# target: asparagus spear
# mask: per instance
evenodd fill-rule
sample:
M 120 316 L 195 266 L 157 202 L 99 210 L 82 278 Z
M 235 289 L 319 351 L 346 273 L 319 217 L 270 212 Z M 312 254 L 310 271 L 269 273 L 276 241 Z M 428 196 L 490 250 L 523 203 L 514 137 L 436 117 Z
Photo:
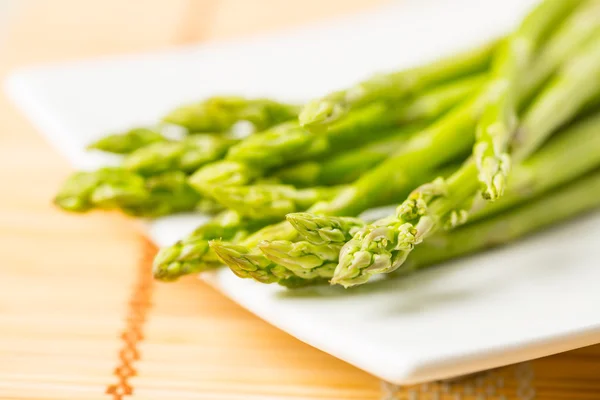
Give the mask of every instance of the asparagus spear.
M 264 228 L 251 235 L 247 238 L 236 244 L 215 240 L 210 242 L 210 247 L 225 264 L 229 266 L 236 275 L 243 278 L 252 278 L 261 282 L 266 283 L 277 282 L 286 286 L 288 281 L 297 282 L 299 278 L 281 266 L 272 263 L 262 255 L 256 246 L 264 240 L 279 238 L 286 240 L 294 240 L 297 236 L 297 232 L 285 221 Z M 306 282 L 307 285 L 313 282 Z
M 539 151 L 523 162 L 515 167 L 506 195 L 499 201 L 493 204 L 482 202 L 486 207 L 474 213 L 472 219 L 478 221 L 485 218 L 489 219 L 517 205 L 527 204 L 528 200 L 537 197 L 543 198 L 549 191 L 585 176 L 600 167 L 600 134 L 600 114 L 596 114 L 568 129 L 555 137 Z M 309 268 L 305 260 L 310 260 L 311 273 L 315 273 L 314 268 L 323 268 L 330 272 L 331 264 L 338 264 L 338 254 L 335 250 L 341 250 L 341 243 L 363 224 L 362 220 L 355 218 L 321 217 L 311 217 L 317 221 L 319 227 L 325 227 L 326 234 L 328 226 L 335 226 L 334 235 L 318 237 L 310 245 L 305 242 L 276 241 L 262 243 L 260 247 L 266 257 L 296 273 L 295 267 Z M 409 266 L 417 260 L 426 259 L 430 254 L 433 261 L 442 260 L 449 254 L 444 250 L 436 251 L 431 243 L 439 243 L 438 237 L 446 237 L 454 241 L 453 233 L 449 235 L 439 234 L 415 248 L 416 256 L 412 252 L 408 259 Z M 453 242 L 449 249 L 456 247 L 462 252 L 477 249 L 468 244 L 482 245 L 487 241 L 478 239 L 491 236 L 470 233 Z M 314 235 L 321 232 L 310 225 L 310 214 L 300 213 L 287 216 L 308 220 L 310 239 L 314 239 Z M 291 249 L 302 249 L 301 253 L 293 253 Z M 457 228 L 460 232 L 469 228 Z M 480 226 L 481 222 L 469 223 Z M 425 246 L 424 250 L 420 250 L 421 246 Z M 285 257 L 286 251 L 290 257 Z
M 417 190 L 399 208 L 395 218 L 377 222 L 360 230 L 344 248 L 332 282 L 348 286 L 364 283 L 374 274 L 391 272 L 402 264 L 415 245 L 445 225 L 452 226 L 466 221 L 468 207 L 476 190 L 471 180 L 474 162 L 471 160 L 447 182 L 438 181 Z M 523 127 L 519 133 L 521 143 L 529 143 L 525 147 L 521 147 L 515 155 L 517 160 L 525 158 L 557 128 L 569 120 L 592 99 L 600 94 L 600 40 L 592 40 L 591 44 L 577 53 L 550 83 L 529 109 L 523 120 Z M 588 79 L 583 79 L 579 74 L 585 75 Z
M 111 190 L 120 192 L 122 201 L 127 202 L 138 202 L 146 199 L 147 195 L 143 177 L 120 168 L 104 168 L 91 172 L 78 172 L 70 176 L 59 191 L 54 200 L 55 204 L 65 210 L 75 212 L 86 212 L 98 206 L 95 203 L 96 193 L 98 190 L 103 191 Z
M 272 175 L 283 183 L 306 187 L 322 185 L 333 185 L 350 183 L 356 180 L 362 175 L 382 162 L 400 149 L 410 139 L 411 133 L 400 129 L 399 133 L 388 138 L 384 138 L 362 147 L 339 154 L 327 159 L 302 162 L 279 170 Z
M 437 179 L 416 189 L 398 208 L 395 217 L 381 219 L 359 230 L 350 241 L 345 244 L 340 253 L 340 258 L 331 283 L 340 284 L 346 287 L 366 283 L 372 275 L 391 272 L 401 265 L 415 246 L 439 229 L 441 225 L 453 227 L 466 221 L 467 211 L 462 207 L 477 189 L 477 169 L 475 163 L 471 160 L 447 180 Z
M 227 210 L 215 216 L 212 220 L 196 229 L 193 233 L 173 245 L 161 249 L 154 260 L 153 267 L 154 278 L 165 281 L 172 281 L 184 275 L 201 272 L 219 267 L 221 263 L 214 252 L 209 249 L 209 240 L 218 239 L 228 240 L 233 242 L 243 239 L 249 234 L 267 225 L 273 221 L 266 219 L 254 219 L 246 218 L 231 210 Z
M 583 48 L 566 63 L 536 98 L 525 116 L 513 142 L 512 151 L 515 159 L 523 159 L 534 152 L 547 138 L 554 130 L 558 126 L 566 122 L 588 103 L 600 95 L 600 32 L 591 38 L 588 45 Z
M 348 240 L 352 238 L 352 233 L 364 226 L 366 222 L 372 220 L 371 216 L 362 214 L 359 218 L 350 217 L 318 216 L 308 213 L 294 213 L 286 216 L 287 221 L 296 229 L 299 239 L 307 239 L 294 242 L 289 240 L 264 240 L 258 244 L 259 249 L 271 262 L 285 268 L 298 277 L 303 279 L 326 278 L 331 278 L 338 261 L 338 256 L 342 246 Z
M 600 26 L 597 22 L 600 18 L 600 0 L 586 0 L 581 4 L 562 23 L 540 50 L 538 55 L 533 59 L 528 71 L 525 72 L 520 81 L 521 88 L 519 90 L 522 94 L 520 102 L 527 102 L 534 95 L 557 68 L 597 36 Z
M 311 280 L 317 278 L 323 278 L 330 279 L 333 275 L 337 262 L 339 252 L 342 245 L 338 243 L 321 244 L 317 245 L 306 241 L 302 241 L 294 242 L 282 240 L 276 240 L 272 241 L 262 241 L 258 246 L 266 258 L 272 263 L 286 269 L 286 274 L 280 273 L 288 277 L 289 272 L 298 278 Z
M 468 220 L 473 221 L 492 216 L 534 197 L 550 191 L 559 186 L 564 185 L 592 171 L 600 166 L 600 134 L 600 113 L 596 113 L 580 121 L 551 138 L 541 149 L 520 163 L 515 166 L 509 182 L 506 195 L 498 202 L 491 203 L 483 201 L 476 202 Z
M 600 172 L 596 171 L 577 180 L 551 193 L 542 196 L 513 210 L 509 210 L 490 219 L 486 219 L 476 223 L 462 227 L 454 231 L 439 234 L 415 249 L 400 272 L 422 268 L 438 262 L 461 256 L 487 248 L 507 243 L 552 224 L 557 223 L 600 206 Z
M 459 78 L 482 72 L 487 70 L 496 44 L 493 43 L 436 61 L 426 65 L 392 73 L 377 75 L 348 89 L 332 93 L 322 98 L 309 102 L 302 110 L 299 116 L 299 120 L 301 125 L 310 129 L 323 129 L 344 116 L 351 110 L 376 101 L 384 100 L 396 100 L 409 97 L 426 88 Z
M 329 202 L 321 202 L 314 205 L 308 212 L 326 215 L 353 216 L 369 208 L 390 204 L 392 200 L 413 187 L 415 181 L 420 181 L 421 176 L 429 174 L 435 169 L 464 155 L 472 145 L 474 137 L 473 131 L 478 112 L 481 108 L 483 95 L 477 95 L 467 100 L 425 129 L 413 135 L 399 151 L 375 168 L 362 176 L 354 183 Z
M 318 201 L 326 201 L 332 198 L 341 191 L 343 187 L 315 187 L 303 189 L 298 189 L 290 185 L 272 184 L 259 184 L 259 185 L 228 187 L 214 187 L 211 194 L 218 202 L 244 216 L 251 218 L 282 218 L 289 213 L 307 209 Z
M 55 204 L 65 210 L 75 212 L 84 212 L 94 209 L 101 209 L 105 210 L 120 209 L 126 213 L 135 216 L 154 217 L 184 211 L 193 210 L 200 199 L 199 194 L 189 186 L 185 175 L 179 171 L 174 171 L 146 178 L 121 168 L 105 168 L 92 172 L 80 172 L 73 175 L 66 181 L 54 200 Z
M 232 161 L 223 160 L 208 164 L 198 170 L 189 177 L 189 184 L 199 192 L 208 196 L 210 196 L 215 187 L 236 186 L 246 185 L 263 175 L 263 170 L 255 168 L 243 163 Z
M 481 201 L 471 209 L 469 221 L 475 221 L 492 216 L 576 179 L 586 174 L 600 166 L 600 135 L 597 134 L 600 129 L 600 114 L 596 114 L 574 125 L 550 140 L 542 149 L 515 167 L 505 195 L 500 201 L 492 203 Z M 294 213 L 286 216 L 300 235 L 307 241 L 316 245 L 347 242 L 360 229 L 367 223 L 361 218 L 341 217 L 317 215 L 306 213 Z
M 230 147 L 236 142 L 236 140 L 220 136 L 205 134 L 197 134 L 184 138 L 183 140 L 175 142 L 161 142 L 152 144 L 141 148 L 126 156 L 123 162 L 124 168 L 145 175 L 151 175 L 168 171 L 173 171 L 177 170 L 189 173 L 194 171 L 204 165 L 222 158 Z
M 248 247 L 229 243 L 222 243 L 219 241 L 211 241 L 210 245 L 224 263 L 230 266 L 232 271 L 240 278 L 251 278 L 262 283 L 276 283 L 289 288 L 295 288 L 314 285 L 327 282 L 326 277 L 322 277 L 317 274 L 308 273 L 301 277 L 293 273 L 284 267 L 270 261 L 261 254 L 249 252 Z
M 214 254 L 220 250 L 223 257 L 227 260 L 228 248 L 232 243 L 217 241 L 212 244 L 210 251 L 207 247 L 207 240 L 218 239 L 226 240 L 237 243 L 242 237 L 238 237 L 234 240 L 228 235 L 220 232 L 216 235 L 194 234 L 171 247 L 161 250 L 155 261 L 155 276 L 159 279 L 172 280 L 186 274 L 199 272 L 219 266 L 221 263 L 216 263 Z M 250 247 L 254 247 L 263 240 L 275 238 L 296 238 L 296 232 L 290 224 L 284 223 L 268 226 L 264 219 L 256 221 L 250 218 L 243 218 L 234 212 L 234 217 L 229 218 L 235 221 L 240 220 L 239 225 L 227 223 L 231 232 L 239 231 L 244 233 L 244 237 L 249 232 L 253 232 L 253 229 L 247 229 L 245 224 L 252 222 L 255 230 L 261 228 L 265 225 L 264 229 L 251 236 L 246 240 L 240 241 L 238 249 L 246 246 L 246 253 Z M 419 178 L 406 176 L 405 181 L 398 179 L 398 183 L 405 185 L 407 189 L 429 178 L 432 173 L 427 173 Z M 300 281 L 290 275 L 291 281 L 283 280 L 283 284 L 290 286 L 300 285 Z M 231 264 L 239 252 L 235 251 L 229 259 Z M 237 273 L 241 275 L 248 275 L 239 267 Z M 257 276 L 263 273 L 257 270 Z M 222 225 L 218 220 L 216 226 Z M 199 231 L 203 232 L 202 226 Z M 412 184 L 409 179 L 413 179 Z
M 401 197 L 411 188 L 426 180 L 428 176 L 436 175 L 439 173 L 422 170 L 414 171 L 409 170 L 399 171 L 395 166 L 401 164 L 399 159 L 389 163 L 386 168 L 379 167 L 375 169 L 382 174 L 370 173 L 375 179 L 365 176 L 360 179 L 348 189 L 343 190 L 334 200 L 313 205 L 309 211 L 329 215 L 348 215 L 357 214 L 367 208 L 383 204 L 388 204 L 396 197 Z M 265 283 L 276 282 L 285 286 L 294 285 L 299 285 L 302 279 L 281 266 L 275 264 L 266 259 L 257 246 L 261 241 L 278 239 L 293 241 L 298 238 L 298 234 L 291 223 L 285 221 L 278 224 L 265 227 L 241 242 L 235 244 L 219 241 L 210 241 L 210 246 L 223 262 L 230 267 L 235 274 L 241 277 L 252 278 Z M 415 153 L 407 152 L 397 156 L 407 160 L 414 160 Z M 460 126 L 454 117 L 447 128 Z M 362 188 L 372 184 L 372 190 L 365 192 Z M 313 278 L 320 282 L 322 278 Z M 312 281 L 304 283 L 310 284 L 316 281 Z M 428 132 L 424 137 L 430 137 Z M 460 115 L 465 115 L 462 111 Z
M 564 1 L 544 0 L 527 15 L 514 33 L 500 46 L 493 59 L 492 75 L 489 87 L 491 95 L 475 131 L 477 139 L 473 149 L 474 159 L 479 171 L 478 178 L 482 185 L 482 194 L 486 199 L 495 200 L 503 194 L 510 165 L 510 157 L 508 153 L 508 147 L 517 125 L 518 99 L 518 92 L 524 71 L 528 68 L 537 50 L 548 35 L 549 31 L 563 18 L 571 12 L 582 1 Z
M 423 176 L 431 174 L 431 170 L 461 155 L 471 147 L 474 139 L 473 131 L 477 114 L 481 107 L 483 95 L 479 94 L 466 100 L 453 110 L 424 130 L 414 135 L 409 141 L 397 154 L 366 174 L 330 201 L 316 203 L 307 212 L 326 215 L 352 216 L 372 207 L 389 204 L 396 198 L 401 197 L 423 180 Z M 297 234 L 292 224 L 285 222 L 261 230 L 233 247 L 224 242 L 211 242 L 211 247 L 217 254 L 239 277 L 251 277 L 263 281 L 281 282 L 284 278 L 275 276 L 270 272 L 277 266 L 272 266 L 255 246 L 263 240 L 294 240 Z
M 358 218 L 350 217 L 326 216 L 299 212 L 301 213 L 292 213 L 287 215 L 286 219 L 303 238 L 309 242 L 317 245 L 333 243 L 344 243 L 351 239 L 358 229 L 362 228 L 366 224 L 363 220 Z
M 323 156 L 334 149 L 338 151 L 370 138 L 362 133 L 369 125 L 378 123 L 375 117 L 383 115 L 382 111 L 389 110 L 388 106 L 376 104 L 371 109 L 340 122 L 327 135 L 314 135 L 292 122 L 281 125 L 263 133 L 247 138 L 229 151 L 228 160 L 211 164 L 199 169 L 190 179 L 190 183 L 199 191 L 209 197 L 214 186 L 227 186 L 244 185 L 264 175 L 269 167 L 273 167 L 292 160 L 300 161 L 318 156 Z M 442 113 L 449 107 L 481 84 L 481 76 L 435 88 L 400 108 L 406 112 L 406 118 L 415 119 L 419 116 L 433 118 L 438 113 Z M 416 123 L 415 125 L 379 132 L 380 136 L 401 136 L 404 132 L 409 133 L 423 125 Z M 238 157 L 243 159 L 243 162 L 230 160 Z
M 165 142 L 169 140 L 156 130 L 148 128 L 134 128 L 122 133 L 112 134 L 104 137 L 90 144 L 87 148 L 91 150 L 92 149 L 119 154 L 128 154 L 136 150 L 151 144 L 159 142 Z
M 347 118 L 332 125 L 322 134 L 315 134 L 301 127 L 295 122 L 286 123 L 267 131 L 247 138 L 230 149 L 226 159 L 242 162 L 265 169 L 280 166 L 293 161 L 305 160 L 344 149 L 352 148 L 378 137 L 398 135 L 398 127 L 411 123 L 436 118 L 481 87 L 485 80 L 485 74 L 476 75 L 433 88 L 410 100 L 398 102 L 389 102 L 379 101 L 349 114 Z
M 405 260 L 414 247 L 436 231 L 445 227 L 453 227 L 466 221 L 470 204 L 477 187 L 476 182 L 477 168 L 471 159 L 445 182 L 442 178 L 415 190 L 403 204 L 399 206 L 395 216 L 383 219 L 360 229 L 351 240 L 347 242 L 340 254 L 340 261 L 331 282 L 349 286 L 365 283 L 374 274 L 391 272 L 399 267 Z M 596 117 L 577 126 L 565 135 L 565 139 L 552 141 L 542 148 L 533 158 L 532 164 L 539 167 L 542 162 L 546 162 L 544 171 L 559 169 L 553 167 L 558 160 L 563 161 L 568 165 L 571 154 L 567 149 L 578 151 L 588 159 L 573 161 L 576 167 L 584 169 L 597 163 L 600 148 L 592 148 L 595 143 L 590 133 L 599 127 L 600 118 Z M 539 125 L 539 131 L 529 130 L 531 135 L 545 134 L 552 127 Z M 557 172 L 556 182 L 568 175 L 566 165 L 562 173 Z M 529 179 L 524 173 L 525 178 L 515 178 L 517 182 Z M 570 144 L 565 144 L 566 137 L 570 137 Z M 564 122 L 555 120 L 557 126 Z M 534 107 L 530 112 L 538 114 Z M 579 100 L 573 98 L 574 103 Z M 582 142 L 588 146 L 581 146 Z
M 600 207 L 600 171 L 582 177 L 551 193 L 542 196 L 513 209 L 509 209 L 499 215 L 446 232 L 439 232 L 414 250 L 400 269 L 395 272 L 402 274 L 492 247 L 509 243 L 538 230 Z M 337 243 L 318 245 L 307 242 L 293 242 L 278 240 L 260 243 L 260 248 L 269 259 L 297 276 L 318 277 L 325 279 L 333 277 L 333 270 L 337 264 L 341 245 Z M 306 285 L 316 283 L 308 279 Z M 288 276 L 281 271 L 279 275 Z
M 256 245 L 264 238 L 281 236 L 281 233 L 286 231 L 286 227 L 281 224 L 269 225 L 277 220 L 265 218 L 256 219 L 244 217 L 232 210 L 227 210 L 217 216 L 208 223 L 200 227 L 189 236 L 173 245 L 160 250 L 154 261 L 154 278 L 167 281 L 174 280 L 186 274 L 196 273 L 216 268 L 222 265 L 213 247 L 209 248 L 209 241 L 218 239 L 229 241 L 228 246 L 243 239 L 247 245 Z M 304 283 L 293 277 L 290 281 L 285 281 L 286 285 L 293 287 Z M 246 237 L 259 229 L 262 230 L 246 239 Z M 217 240 L 214 244 L 221 243 Z M 295 234 L 292 229 L 291 234 Z
M 245 164 L 228 161 L 223 161 L 210 164 L 198 170 L 189 180 L 190 184 L 199 191 L 210 194 L 216 186 L 215 182 L 219 182 L 219 185 L 225 186 L 230 185 L 244 185 L 248 183 L 259 176 L 262 171 L 251 168 Z M 391 164 L 386 170 L 387 174 L 401 189 L 401 195 L 414 186 L 416 182 L 423 181 L 417 177 L 420 171 L 409 171 L 399 174 L 394 170 L 395 165 Z M 428 140 L 434 138 L 446 129 L 449 132 L 456 132 L 456 127 L 460 127 L 459 117 L 449 119 L 450 122 L 446 128 L 441 127 L 430 131 L 424 136 Z M 261 240 L 263 233 L 269 239 L 271 233 L 277 235 L 279 231 L 267 228 L 258 235 L 261 239 L 243 243 L 252 248 Z M 383 188 L 388 186 L 382 185 L 378 185 L 370 179 L 363 179 L 361 186 L 365 186 L 371 183 L 374 188 Z M 381 195 L 382 200 L 373 204 L 382 204 L 387 202 L 386 197 L 393 198 L 393 194 Z M 186 270 L 193 272 L 197 271 L 199 267 L 192 267 L 192 262 L 190 261 Z M 290 224 L 287 228 L 287 232 L 296 235 L 294 230 Z M 227 243 L 216 242 L 215 246 L 227 246 Z M 412 152 L 416 152 L 419 150 L 416 141 Z M 332 206 L 339 204 L 341 205 L 342 197 L 340 197 L 337 203 L 333 203 Z M 359 201 L 361 196 L 353 196 L 354 201 Z M 357 186 L 356 193 L 360 193 L 361 187 Z M 373 172 L 373 176 L 377 177 L 379 175 Z M 387 193 L 390 191 L 386 190 L 382 193 Z M 467 114 L 466 110 L 461 115 Z M 426 157 L 425 152 L 423 152 L 423 157 Z M 201 254 L 196 258 L 201 259 Z M 406 152 L 410 156 L 411 152 Z M 213 176 L 217 178 L 212 180 Z
M 314 213 L 328 215 L 355 215 L 369 207 L 389 203 L 389 197 L 395 192 L 394 188 L 407 187 L 401 183 L 412 166 L 417 165 L 423 168 L 433 168 L 464 152 L 465 147 L 472 145 L 475 119 L 487 95 L 485 91 L 455 109 L 426 130 L 416 134 L 398 154 L 368 173 L 331 201 L 315 204 L 309 211 Z M 446 201 L 432 207 L 440 218 L 423 218 L 423 223 L 419 224 L 420 232 L 413 231 L 428 202 L 440 198 L 440 191 L 448 188 L 444 182 L 437 181 L 415 193 L 415 198 L 409 199 L 400 216 L 408 218 L 416 211 L 420 217 L 408 223 L 391 223 L 387 219 L 382 227 L 377 224 L 364 229 L 381 231 L 389 227 L 401 229 L 395 237 L 378 237 L 379 242 L 374 242 L 372 237 L 363 231 L 357 239 L 350 242 L 338 267 L 340 279 L 333 279 L 346 285 L 363 282 L 370 275 L 359 272 L 375 262 L 386 262 L 386 268 L 392 269 L 398 266 L 415 244 L 436 230 L 440 224 L 457 224 L 465 221 L 465 210 L 456 208 L 471 200 L 477 189 L 477 171 L 471 160 L 450 181 L 456 189 L 451 196 L 442 196 Z M 245 253 L 240 250 L 242 242 L 234 254 L 227 254 L 225 261 L 232 269 L 239 268 L 247 273 L 248 263 L 254 263 L 254 272 L 259 269 L 262 274 L 268 264 L 264 260 L 258 261 L 261 255 L 248 249 Z M 557 102 L 570 95 L 574 104 L 580 105 L 589 99 L 590 90 L 576 91 L 566 85 L 546 93 Z M 564 112 L 560 118 L 552 117 L 553 124 L 544 124 L 531 130 L 530 135 L 546 135 L 573 115 L 578 110 L 570 106 L 571 114 Z M 405 244 L 397 252 L 401 257 L 379 257 L 379 253 L 388 251 L 386 247 L 393 247 L 400 242 Z M 294 240 L 294 234 L 288 225 L 287 237 L 271 237 L 266 239 Z M 376 250 L 368 247 L 379 245 L 383 249 L 377 249 L 377 257 L 366 258 Z M 244 262 L 235 264 L 235 254 L 243 254 Z M 218 243 L 219 248 L 218 254 L 226 252 L 227 244 Z M 355 261 L 353 255 L 361 250 L 363 238 L 365 250 L 360 253 Z M 533 115 L 540 115 L 534 106 Z M 356 261 L 360 268 L 352 267 Z M 566 80 L 569 76 L 560 76 Z
M 201 199 L 200 195 L 187 183 L 187 177 L 182 171 L 171 171 L 156 175 L 146 178 L 146 187 L 149 193 L 148 199 L 144 202 L 131 204 L 122 209 L 126 213 L 134 216 L 155 217 L 162 216 L 187 211 L 192 211 L 196 209 Z
M 250 121 L 258 132 L 265 129 L 296 117 L 299 110 L 298 106 L 290 104 L 282 103 L 267 99 L 251 99 L 235 96 L 216 96 L 195 104 L 185 105 L 174 110 L 164 117 L 163 121 L 185 127 L 191 132 L 225 132 L 232 128 L 234 124 L 240 121 Z
M 227 155 L 227 160 L 244 163 L 263 170 L 285 164 L 285 163 L 304 158 L 311 158 L 325 153 L 329 149 L 329 144 L 326 137 L 314 135 L 309 132 L 298 125 L 297 121 L 291 121 L 286 123 L 276 126 L 269 130 L 249 137 L 231 148 Z

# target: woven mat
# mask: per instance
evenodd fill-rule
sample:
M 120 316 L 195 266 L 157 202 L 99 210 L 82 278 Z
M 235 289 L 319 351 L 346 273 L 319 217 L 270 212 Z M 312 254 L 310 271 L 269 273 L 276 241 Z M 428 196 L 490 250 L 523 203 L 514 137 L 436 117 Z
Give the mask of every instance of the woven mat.
M 24 277 L 20 273 L 3 277 L 3 281 L 17 285 L 24 278 L 34 284 L 13 286 L 13 293 L 19 300 L 30 299 L 29 303 L 11 304 L 2 296 L 0 343 L 0 399 L 26 399 L 108 398 L 117 399 L 383 399 L 391 400 L 498 399 L 600 399 L 600 345 L 454 380 L 401 388 L 375 379 L 274 329 L 223 298 L 209 287 L 193 279 L 170 285 L 153 283 L 149 266 L 156 248 L 138 237 L 138 260 L 122 269 L 108 268 L 103 275 L 109 279 L 93 280 L 89 273 L 62 283 L 65 276 L 56 270 L 44 276 Z M 104 256 L 89 254 L 91 258 Z M 45 302 L 38 306 L 36 300 Z

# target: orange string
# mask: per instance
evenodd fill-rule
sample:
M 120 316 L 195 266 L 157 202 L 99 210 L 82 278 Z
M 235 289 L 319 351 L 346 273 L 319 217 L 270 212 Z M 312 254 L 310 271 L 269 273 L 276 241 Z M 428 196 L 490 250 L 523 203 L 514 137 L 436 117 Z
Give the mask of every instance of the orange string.
M 153 286 L 153 281 L 151 269 L 152 260 L 156 252 L 156 247 L 145 238 L 142 242 L 143 251 L 138 264 L 137 275 L 130 301 L 128 304 L 128 314 L 126 318 L 126 325 L 121 334 L 122 346 L 118 354 L 119 359 L 118 364 L 113 373 L 116 378 L 116 382 L 107 387 L 106 393 L 112 396 L 113 400 L 122 400 L 124 396 L 129 396 L 133 394 L 133 388 L 129 381 L 130 378 L 136 376 L 137 372 L 134 366 L 135 361 L 140 360 L 140 354 L 138 349 L 138 345 L 143 339 L 143 328 L 147 317 L 147 313 L 151 306 L 151 301 Z

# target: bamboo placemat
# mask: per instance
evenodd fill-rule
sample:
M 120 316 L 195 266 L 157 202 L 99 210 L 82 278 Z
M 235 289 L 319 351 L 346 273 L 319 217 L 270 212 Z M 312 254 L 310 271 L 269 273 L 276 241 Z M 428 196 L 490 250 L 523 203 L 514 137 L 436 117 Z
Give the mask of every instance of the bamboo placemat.
M 1 96 L 0 101 L 0 253 L 0 399 L 205 399 L 216 400 L 335 399 L 486 400 L 515 399 L 600 399 L 600 345 L 452 381 L 400 388 L 383 382 L 347 364 L 302 343 L 257 318 L 192 276 L 175 284 L 159 284 L 150 280 L 149 261 L 156 249 L 138 233 L 133 222 L 115 214 L 65 215 L 52 208 L 48 202 L 57 187 L 70 170 L 65 161 L 41 141 L 30 125 Z M 33 1 L 15 18 L 0 67 L 1 78 L 12 67 L 37 62 L 154 49 L 175 44 L 286 26 L 333 14 L 366 6 L 370 0 L 264 0 L 249 2 L 242 0 L 173 0 L 97 1 L 55 0 L 51 2 Z

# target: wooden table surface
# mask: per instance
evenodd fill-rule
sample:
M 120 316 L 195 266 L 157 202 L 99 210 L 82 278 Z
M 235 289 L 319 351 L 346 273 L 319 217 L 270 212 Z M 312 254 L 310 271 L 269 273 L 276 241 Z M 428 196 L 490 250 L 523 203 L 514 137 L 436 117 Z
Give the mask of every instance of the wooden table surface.
M 71 171 L 66 161 L 41 139 L 30 124 L 7 101 L 3 94 L 0 98 L 0 306 L 0 399 L 105 399 L 109 398 L 242 400 L 262 399 L 534 399 L 600 399 L 600 347 L 592 347 L 492 372 L 459 382 L 427 385 L 398 389 L 303 343 L 260 320 L 193 277 L 174 284 L 152 283 L 148 262 L 155 250 L 137 231 L 134 223 L 118 214 L 96 213 L 84 216 L 67 215 L 54 209 L 49 202 L 58 186 Z M 11 20 L 8 38 L 0 51 L 0 79 L 14 68 L 35 63 L 162 49 L 175 45 L 234 37 L 292 26 L 374 6 L 375 0 L 114 0 L 92 1 L 64 0 L 23 2 Z

